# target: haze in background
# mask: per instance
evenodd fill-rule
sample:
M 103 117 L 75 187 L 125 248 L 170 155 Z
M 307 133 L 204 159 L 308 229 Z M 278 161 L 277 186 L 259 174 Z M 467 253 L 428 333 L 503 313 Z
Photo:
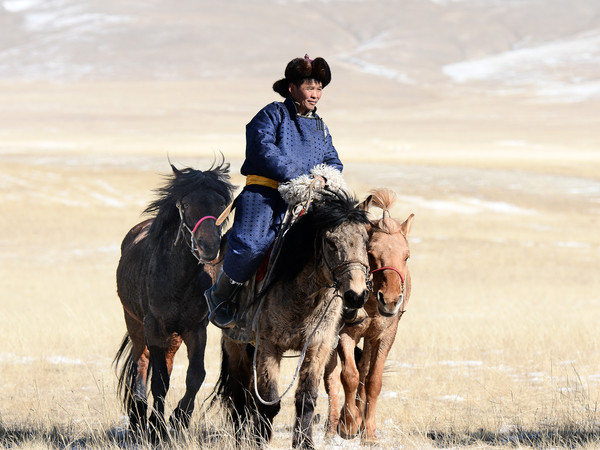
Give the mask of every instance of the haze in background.
M 243 127 L 260 107 L 278 97 L 270 88 L 291 58 L 305 55 L 326 57 L 333 69 L 333 78 L 320 107 L 344 159 L 397 161 L 404 163 L 424 160 L 474 162 L 516 160 L 529 165 L 552 165 L 558 170 L 587 163 L 598 169 L 600 93 L 600 3 L 595 0 L 350 0 L 311 1 L 261 0 L 242 1 L 164 0 L 122 2 L 114 0 L 4 0 L 0 2 L 0 126 L 0 152 L 65 150 L 81 146 L 100 154 L 138 152 L 208 154 L 223 150 L 229 158 L 243 157 Z M 84 138 L 72 124 L 74 120 L 89 132 Z

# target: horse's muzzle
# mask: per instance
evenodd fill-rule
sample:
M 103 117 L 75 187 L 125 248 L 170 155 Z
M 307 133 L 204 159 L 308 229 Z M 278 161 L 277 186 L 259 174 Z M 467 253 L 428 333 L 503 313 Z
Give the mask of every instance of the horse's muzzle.
M 363 307 L 369 295 L 369 291 L 366 289 L 359 294 L 352 290 L 346 291 L 343 296 L 344 300 L 344 304 L 347 308 L 356 309 Z
M 396 302 L 392 303 L 386 303 L 382 290 L 377 293 L 377 301 L 378 311 L 382 316 L 387 317 L 391 317 L 396 315 L 404 304 L 404 295 L 400 294 Z

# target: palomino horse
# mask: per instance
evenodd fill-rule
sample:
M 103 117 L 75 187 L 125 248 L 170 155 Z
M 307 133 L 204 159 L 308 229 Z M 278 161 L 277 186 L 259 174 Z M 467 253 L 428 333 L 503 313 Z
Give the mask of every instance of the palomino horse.
M 189 362 L 186 379 L 186 391 L 173 412 L 169 423 L 175 428 L 187 428 L 194 406 L 195 397 L 205 377 L 204 356 L 206 341 L 207 307 L 202 293 L 213 284 L 215 268 L 211 261 L 217 257 L 220 245 L 221 231 L 216 219 L 231 201 L 233 188 L 229 181 L 229 165 L 223 161 L 205 172 L 188 168 L 180 170 L 171 165 L 173 173 L 166 185 L 157 191 L 159 198 L 148 206 L 145 212 L 154 216 L 138 224 L 127 233 L 121 245 L 121 257 L 116 273 L 118 294 L 123 307 L 127 332 L 113 362 L 118 369 L 120 362 L 119 386 L 130 423 L 130 431 L 141 436 L 147 431 L 147 380 L 151 373 L 151 390 L 153 398 L 149 432 L 153 439 L 166 433 L 167 425 L 164 418 L 165 398 L 168 390 L 174 355 L 183 341 L 187 348 Z
M 273 419 L 280 410 L 280 397 L 278 391 L 278 379 L 281 361 L 285 351 L 302 352 L 296 373 L 298 384 L 295 396 L 296 415 L 292 443 L 294 447 L 313 448 L 312 425 L 319 385 L 324 368 L 336 344 L 337 334 L 341 324 L 342 307 L 361 308 L 368 296 L 367 216 L 363 209 L 357 208 L 356 201 L 346 194 L 326 194 L 320 201 L 315 200 L 307 213 L 301 215 L 285 236 L 271 283 L 260 301 L 259 314 L 255 316 L 255 345 L 230 338 L 228 331 L 224 331 L 222 342 L 223 357 L 220 377 L 215 389 L 213 402 L 219 400 L 228 407 L 234 423 L 236 437 L 240 440 L 242 427 L 251 420 L 252 426 L 251 433 L 258 445 L 265 445 L 271 440 Z M 247 297 L 251 288 L 246 285 L 240 295 Z
M 349 439 L 355 437 L 360 429 L 363 443 L 377 443 L 375 417 L 376 405 L 382 386 L 382 377 L 385 361 L 395 338 L 399 321 L 406 308 L 410 297 L 411 281 L 407 263 L 410 253 L 407 238 L 410 233 L 414 214 L 412 214 L 402 223 L 391 218 L 388 213 L 395 200 L 395 193 L 386 189 L 374 190 L 363 204 L 368 209 L 370 205 L 383 209 L 383 218 L 373 221 L 369 234 L 368 252 L 371 271 L 373 275 L 373 290 L 364 307 L 369 316 L 364 322 L 353 326 L 345 326 L 340 335 L 338 350 L 341 362 L 341 373 L 335 353 L 327 365 L 325 373 L 325 387 L 329 397 L 329 415 L 326 427 L 326 436 L 333 436 L 337 431 L 343 437 Z M 355 359 L 355 348 L 364 337 L 364 348 L 357 367 Z M 344 390 L 345 400 L 340 412 L 338 404 L 338 393 L 340 389 L 340 380 Z

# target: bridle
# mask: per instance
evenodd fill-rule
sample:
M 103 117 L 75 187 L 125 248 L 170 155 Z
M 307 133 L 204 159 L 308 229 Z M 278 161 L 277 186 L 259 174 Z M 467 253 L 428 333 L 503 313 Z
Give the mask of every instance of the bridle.
M 369 270 L 369 265 L 357 259 L 352 259 L 344 262 L 332 268 L 323 251 L 322 254 L 322 259 L 324 263 L 331 275 L 333 280 L 331 287 L 337 291 L 340 285 L 339 279 L 343 275 L 354 270 L 361 270 L 365 277 L 367 289 L 372 290 L 372 281 Z M 322 242 L 321 248 L 325 248 L 324 243 L 325 237 L 321 236 Z
M 405 278 L 398 268 L 391 266 L 384 266 L 379 268 L 371 270 L 370 273 L 371 275 L 376 272 L 387 270 L 390 270 L 397 273 L 400 278 L 401 282 L 402 290 L 401 296 L 403 297 L 404 293 L 405 282 Z M 405 311 L 406 310 L 399 311 L 399 309 L 404 303 L 404 301 L 398 303 L 395 309 L 391 312 L 383 311 L 378 307 L 379 314 L 385 317 L 392 317 L 398 314 L 401 318 Z M 377 294 L 373 290 L 371 286 L 371 291 L 375 297 Z
M 400 271 L 396 268 L 392 266 L 384 266 L 370 271 L 370 274 L 372 274 L 376 272 L 387 270 L 391 270 L 397 273 L 401 280 L 403 286 L 405 282 L 405 281 L 404 277 Z
M 180 223 L 176 239 L 175 240 L 174 245 L 175 247 L 178 243 L 185 230 L 189 235 L 189 241 L 188 246 L 193 256 L 197 259 L 200 264 L 206 264 L 215 265 L 216 263 L 202 259 L 200 255 L 200 252 L 196 244 L 195 233 L 199 227 L 204 221 L 209 219 L 217 221 L 217 218 L 213 216 L 205 216 L 201 218 L 196 222 L 195 226 L 191 230 L 185 221 L 184 216 L 184 208 L 179 201 L 176 205 L 179 211 L 180 219 Z

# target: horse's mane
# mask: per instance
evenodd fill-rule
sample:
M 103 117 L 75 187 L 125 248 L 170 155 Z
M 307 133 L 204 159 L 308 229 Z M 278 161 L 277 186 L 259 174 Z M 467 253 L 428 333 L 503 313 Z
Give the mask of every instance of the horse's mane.
M 222 160 L 219 164 L 215 163 L 206 171 L 197 170 L 189 167 L 180 169 L 171 164 L 173 173 L 165 177 L 166 181 L 163 186 L 155 190 L 157 198 L 148 205 L 143 214 L 155 215 L 149 233 L 149 239 L 159 238 L 169 226 L 179 226 L 179 212 L 176 205 L 177 200 L 195 191 L 200 191 L 219 196 L 228 204 L 232 201 L 232 196 L 235 186 L 231 184 L 229 172 L 230 164 Z
M 401 232 L 401 224 L 390 216 L 389 211 L 396 201 L 396 193 L 390 189 L 380 188 L 379 189 L 375 189 L 370 192 L 372 206 L 381 208 L 383 211 L 383 217 L 378 220 L 372 221 L 373 226 L 384 233 L 393 234 Z
M 338 192 L 331 192 L 312 204 L 311 208 L 307 213 L 300 217 L 287 233 L 282 246 L 278 262 L 274 272 L 276 279 L 291 280 L 298 274 L 310 259 L 315 256 L 315 248 L 316 238 L 326 230 L 334 228 L 344 222 L 369 224 L 366 211 L 357 207 L 358 201 L 351 195 L 343 191 Z

